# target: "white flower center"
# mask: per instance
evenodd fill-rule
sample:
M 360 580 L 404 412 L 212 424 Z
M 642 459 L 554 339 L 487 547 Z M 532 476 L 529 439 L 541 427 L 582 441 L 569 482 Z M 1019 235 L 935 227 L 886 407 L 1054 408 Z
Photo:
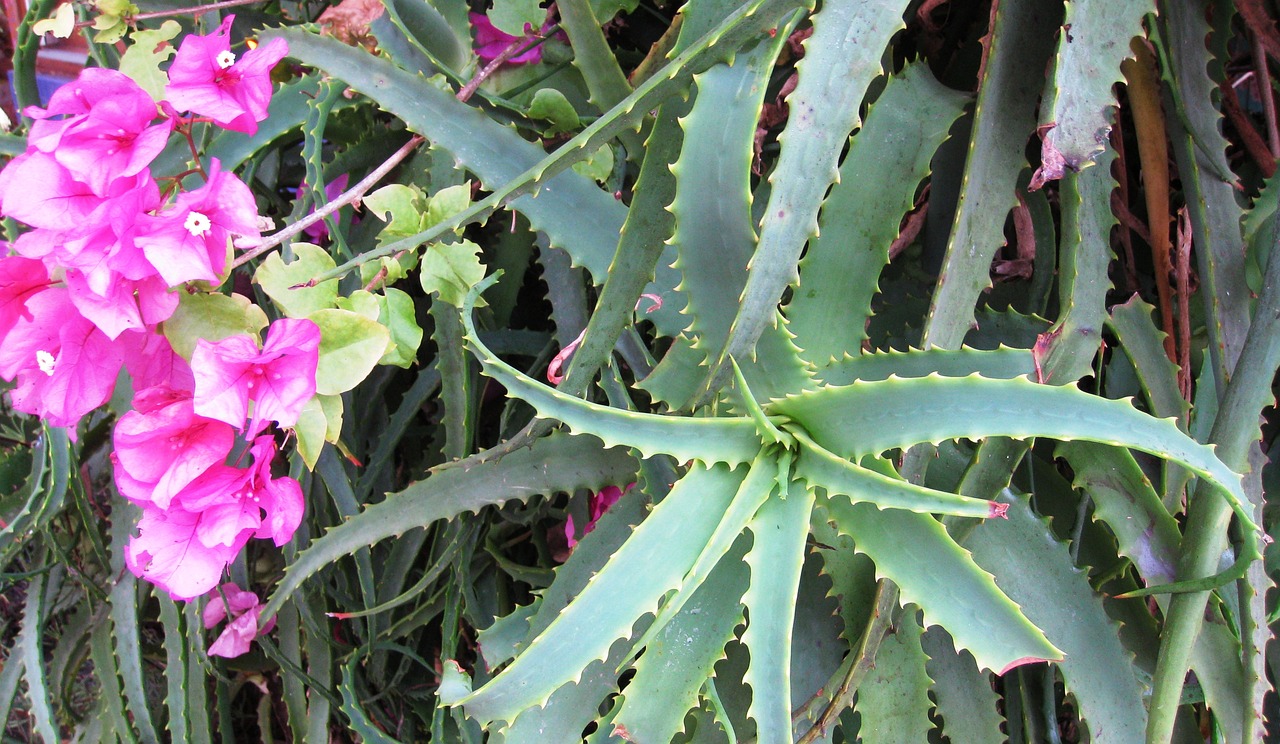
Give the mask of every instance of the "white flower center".
M 236 61 L 236 57 L 234 53 L 228 50 L 226 50 L 219 53 L 216 58 L 216 62 L 221 69 L 229 69 Z
M 47 351 L 41 350 L 36 351 L 36 359 L 38 368 L 48 376 L 53 376 L 56 361 L 54 356 Z
M 208 234 L 211 230 L 211 220 L 205 215 L 196 211 L 191 211 L 186 218 L 184 225 L 185 229 L 194 237 L 202 237 Z

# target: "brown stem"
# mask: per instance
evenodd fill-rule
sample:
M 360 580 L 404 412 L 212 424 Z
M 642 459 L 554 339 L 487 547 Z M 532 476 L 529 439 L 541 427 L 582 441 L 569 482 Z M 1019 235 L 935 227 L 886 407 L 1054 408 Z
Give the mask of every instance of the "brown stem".
M 415 135 L 385 161 L 358 183 L 321 208 L 277 232 L 246 251 L 232 263 L 232 270 L 269 251 L 302 232 L 308 227 L 321 221 L 342 207 L 357 201 L 374 185 L 409 155 L 425 139 L 420 135 Z
M 1253 48 L 1256 81 L 1263 106 L 1264 118 L 1266 125 L 1269 149 L 1273 157 L 1280 157 L 1280 131 L 1277 127 L 1277 120 L 1274 96 L 1271 86 L 1270 75 L 1261 35 L 1255 33 Z
M 199 15 L 206 12 L 227 8 L 260 3 L 260 0 L 224 0 L 219 2 L 188 8 L 148 12 L 135 14 L 127 17 L 129 23 L 156 18 L 184 15 Z M 76 29 L 90 26 L 95 22 L 91 20 L 77 23 Z
M 1245 150 L 1255 162 L 1264 176 L 1270 178 L 1276 170 L 1276 159 L 1255 127 L 1254 123 L 1242 109 L 1234 86 L 1228 82 L 1220 84 L 1223 112 L 1230 121 L 1239 135 Z

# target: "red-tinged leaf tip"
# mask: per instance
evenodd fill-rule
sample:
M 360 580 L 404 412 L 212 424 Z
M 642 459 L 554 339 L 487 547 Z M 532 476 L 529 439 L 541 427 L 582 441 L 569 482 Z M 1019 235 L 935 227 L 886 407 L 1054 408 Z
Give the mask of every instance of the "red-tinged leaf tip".
M 345 457 L 351 464 L 357 467 L 364 467 L 363 462 L 358 459 L 358 458 L 351 454 L 347 454 Z
M 350 619 L 352 613 L 340 612 L 327 612 L 325 616 L 335 619 L 341 620 L 345 620 Z
M 999 675 L 1003 675 L 1017 667 L 1029 664 L 1056 661 L 1061 659 L 1049 659 L 1037 657 L 1025 657 L 1014 660 L 998 672 Z
M 991 502 L 988 518 L 996 518 L 1007 519 L 1007 512 L 1009 508 L 1008 504 L 993 502 Z
M 635 740 L 623 724 L 615 724 L 612 734 L 629 742 L 634 742 Z

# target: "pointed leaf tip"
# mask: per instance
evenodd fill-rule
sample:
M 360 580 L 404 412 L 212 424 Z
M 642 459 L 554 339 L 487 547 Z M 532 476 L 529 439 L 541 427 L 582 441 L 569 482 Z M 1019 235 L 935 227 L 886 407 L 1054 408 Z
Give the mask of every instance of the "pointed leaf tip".
M 456 660 L 446 659 L 443 664 L 441 681 L 438 690 L 439 699 L 446 705 L 454 705 L 472 693 L 472 681 Z
M 998 672 L 998 675 L 1003 675 L 1015 668 L 1025 665 L 1037 663 L 1062 661 L 1065 657 L 1060 655 L 1056 658 L 1043 658 L 1031 656 L 1017 659 L 1008 664 Z

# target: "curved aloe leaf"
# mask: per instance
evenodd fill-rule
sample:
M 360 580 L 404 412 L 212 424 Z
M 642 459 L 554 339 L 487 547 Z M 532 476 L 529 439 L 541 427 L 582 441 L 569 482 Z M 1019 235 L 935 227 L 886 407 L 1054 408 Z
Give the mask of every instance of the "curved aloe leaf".
M 824 488 L 828 492 L 847 496 L 852 502 L 871 502 L 882 508 L 896 508 L 921 513 L 948 514 L 981 518 L 1002 516 L 1004 509 L 1001 504 L 915 485 L 902 479 L 886 466 L 887 472 L 878 472 L 841 459 L 827 451 L 798 430 L 794 435 L 800 445 L 795 467 L 795 475 L 812 485 Z
M 469 715 L 485 723 L 497 720 L 513 721 L 520 712 L 534 705 L 543 705 L 558 687 L 576 680 L 591 662 L 606 658 L 614 642 L 631 634 L 634 622 L 647 612 L 654 612 L 663 595 L 682 586 L 683 578 L 714 530 L 746 474 L 745 468 L 734 472 L 721 464 L 710 468 L 695 466 L 672 490 L 580 594 L 555 619 L 502 673 L 480 688 L 466 695 L 441 689 L 441 700 L 449 706 L 463 705 Z
M 927 175 L 935 151 L 962 112 L 968 97 L 939 84 L 925 63 L 916 62 L 891 78 L 871 109 L 862 128 L 851 140 L 837 180 L 821 209 L 820 233 L 812 239 L 799 267 L 799 285 L 785 311 L 806 359 L 821 367 L 848 354 L 857 353 L 866 337 L 865 322 L 893 241 L 898 237 L 902 217 L 911 209 L 920 181 Z M 883 173 L 894 173 L 891 179 L 882 178 Z
M 894 376 L 907 378 L 924 377 L 935 374 L 945 377 L 964 377 L 979 373 L 982 377 L 1005 379 L 1036 374 L 1035 361 L 1031 350 L 1003 347 L 993 350 L 982 350 L 963 347 L 957 350 L 933 348 L 925 350 L 898 351 L 893 349 L 845 357 L 818 372 L 817 379 L 828 386 L 838 386 L 860 381 L 873 381 L 884 380 Z
M 922 346 L 957 348 L 973 324 L 973 311 L 982 291 L 990 286 L 990 266 L 996 250 L 1004 243 L 1004 227 L 1008 212 L 1016 203 L 1016 190 L 1019 174 L 1026 165 L 1025 143 L 1035 126 L 1035 115 L 1053 31 L 1062 11 L 1057 0 L 1025 0 L 995 4 L 989 52 L 985 61 L 959 201 L 937 287 L 932 298 Z
M 1116 623 L 1106 614 L 1101 599 L 1089 584 L 1086 573 L 1076 568 L 1066 545 L 1058 542 L 1050 529 L 1033 513 L 1027 498 L 1013 497 L 1006 491 L 1005 501 L 1010 504 L 1007 520 L 989 520 L 977 528 L 965 543 L 972 547 L 974 560 L 995 574 L 997 585 L 1022 606 L 1022 610 L 1066 655 L 1059 665 L 1069 691 L 1077 700 L 1079 711 L 1095 738 L 1119 741 L 1142 741 L 1146 718 L 1143 692 L 1133 672 L 1133 655 L 1121 644 Z
M 782 153 L 770 177 L 771 192 L 761 225 L 759 242 L 727 344 L 712 370 L 713 375 L 726 373 L 727 358 L 746 359 L 767 325 L 774 324 L 777 305 L 785 288 L 798 280 L 797 263 L 807 241 L 817 233 L 819 208 L 830 185 L 838 178 L 837 164 L 848 136 L 859 120 L 858 109 L 871 82 L 881 73 L 881 56 L 891 36 L 904 26 L 903 14 L 909 2 L 898 0 L 868 3 L 857 0 L 828 0 L 814 17 L 814 33 L 805 43 L 806 55 L 797 65 L 798 83 L 788 99 L 789 121 L 779 138 Z
M 751 582 L 742 599 L 748 610 L 748 623 L 741 640 L 750 651 L 750 662 L 743 679 L 754 691 L 748 713 L 757 724 L 757 740 L 763 744 L 787 744 L 791 743 L 791 648 L 797 593 L 809 529 L 810 516 L 815 500 L 815 492 L 799 483 L 793 483 L 786 493 L 766 501 L 748 526 L 754 537 L 753 544 L 745 559 L 751 570 Z
M 621 445 L 635 448 L 647 457 L 657 454 L 669 454 L 682 461 L 694 459 L 709 463 L 718 462 L 736 465 L 751 461 L 762 445 L 752 418 L 688 418 L 636 413 L 584 401 L 539 384 L 498 359 L 480 341 L 471 316 L 475 298 L 496 280 L 496 274 L 473 288 L 463 305 L 463 322 L 468 342 L 489 375 L 503 384 L 512 396 L 518 397 L 533 406 L 540 417 L 560 420 L 576 433 L 588 433 L 600 437 L 608 446 Z
M 765 91 L 777 56 L 792 26 L 786 23 L 775 36 L 736 56 L 732 65 L 721 63 L 694 77 L 698 93 L 689 114 L 680 121 L 684 145 L 672 171 L 676 179 L 675 199 L 668 208 L 675 218 L 675 231 L 670 241 L 677 251 L 675 266 L 681 273 L 680 288 L 689 298 L 683 313 L 689 318 L 686 331 L 702 354 L 716 360 L 723 348 L 736 312 L 756 242 L 751 213 L 750 186 L 753 145 Z
M 940 523 L 932 517 L 896 509 L 880 510 L 870 504 L 853 504 L 843 497 L 829 495 L 824 503 L 836 530 L 853 538 L 857 550 L 875 561 L 877 574 L 893 581 L 900 589 L 903 601 L 917 604 L 925 613 L 925 625 L 941 625 L 953 635 L 957 648 L 971 650 L 980 668 L 999 672 L 1028 661 L 1062 659 L 1062 654 L 997 586 L 992 576 L 977 565 L 968 551 L 956 544 Z
M 903 744 L 928 741 L 932 724 L 929 719 L 931 705 L 928 695 L 931 681 L 926 669 L 927 659 L 921 645 L 922 631 L 912 607 L 908 606 L 893 632 L 881 643 L 874 668 L 858 688 L 858 699 L 855 708 L 862 717 L 858 738 L 866 744 Z
M 998 709 L 1000 700 L 993 689 L 990 674 L 979 671 L 970 653 L 956 651 L 948 634 L 942 628 L 935 626 L 928 629 L 921 639 L 922 647 L 928 658 L 925 669 L 933 682 L 932 691 L 937 701 L 937 710 L 943 721 L 943 731 L 951 741 L 978 744 L 1001 744 L 1007 740 L 1001 730 L 1004 720 Z
M 1152 418 L 1126 403 L 1089 395 L 1073 388 L 1039 385 L 1025 378 L 994 380 L 979 377 L 947 378 L 934 376 L 914 379 L 891 379 L 804 392 L 770 404 L 766 412 L 787 415 L 805 429 L 816 442 L 842 457 L 855 459 L 925 442 L 935 443 L 948 439 L 1005 436 L 1017 438 L 1037 437 L 1091 441 L 1141 450 L 1184 466 L 1218 486 L 1251 535 L 1257 531 L 1247 508 L 1239 476 L 1217 458 L 1212 447 L 1196 443 L 1180 431 L 1172 421 Z M 859 431 L 857 438 L 845 435 L 849 431 Z
M 512 500 L 526 500 L 537 495 L 586 488 L 598 489 L 631 478 L 638 468 L 633 458 L 623 450 L 605 448 L 596 438 L 553 436 L 536 441 L 532 446 L 465 471 L 457 468 L 441 471 L 367 508 L 318 538 L 288 568 L 261 615 L 265 623 L 307 578 L 335 561 L 362 548 L 415 527 Z
M 1041 128 L 1047 130 L 1042 143 L 1042 164 L 1032 183 L 1032 188 L 1061 177 L 1067 168 L 1080 170 L 1090 164 L 1094 157 L 1103 150 L 1110 127 L 1111 112 L 1115 104 L 1112 87 L 1122 79 L 1120 61 L 1133 56 L 1129 44 L 1134 36 L 1143 36 L 1142 18 L 1156 10 L 1154 0 L 1076 0 L 1068 4 L 1054 62 L 1054 73 L 1041 114 Z
M 733 548 L 713 570 L 677 615 L 645 647 L 645 652 L 634 664 L 635 674 L 621 695 L 623 700 L 614 721 L 627 741 L 671 742 L 684 722 L 685 714 L 696 706 L 699 692 L 714 673 L 714 665 L 725 656 L 724 646 L 733 638 L 734 629 L 743 619 L 741 599 L 750 579 L 747 566 L 743 561 L 748 541 L 740 537 Z

